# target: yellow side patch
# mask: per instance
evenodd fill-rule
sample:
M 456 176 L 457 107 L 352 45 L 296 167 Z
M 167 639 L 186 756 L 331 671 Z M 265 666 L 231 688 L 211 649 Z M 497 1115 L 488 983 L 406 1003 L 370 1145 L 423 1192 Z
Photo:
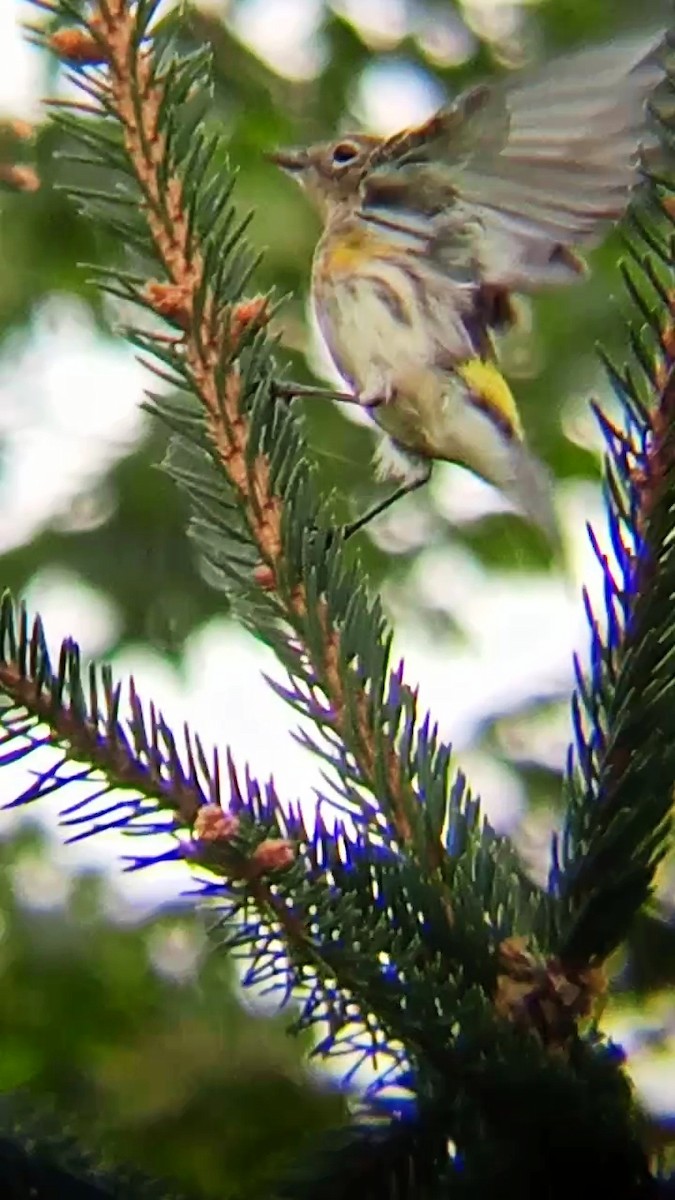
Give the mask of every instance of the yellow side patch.
M 331 272 L 352 272 L 359 267 L 367 256 L 367 248 L 352 238 L 332 245 L 325 253 L 325 260 Z
M 522 427 L 515 400 L 509 386 L 496 365 L 478 358 L 473 358 L 455 366 L 455 371 L 464 381 L 469 389 L 475 396 L 478 404 L 494 411 L 496 415 L 506 422 L 516 437 L 522 438 Z
M 342 233 L 336 232 L 324 244 L 322 257 L 325 265 L 331 273 L 345 273 L 352 274 L 360 268 L 364 263 L 379 259 L 397 258 L 400 251 L 385 238 L 379 237 L 369 230 L 351 228 Z

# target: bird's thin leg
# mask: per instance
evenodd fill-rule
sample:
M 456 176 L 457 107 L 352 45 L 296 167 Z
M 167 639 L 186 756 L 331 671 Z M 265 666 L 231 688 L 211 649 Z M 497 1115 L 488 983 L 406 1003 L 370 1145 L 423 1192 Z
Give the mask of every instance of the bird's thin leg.
M 320 386 L 307 383 L 275 383 L 274 388 L 277 396 L 281 396 L 281 400 L 294 400 L 295 396 L 316 396 L 324 400 L 339 400 L 341 404 L 358 404 L 359 408 L 377 408 L 392 398 L 392 392 L 388 391 L 361 392 L 343 391 L 337 391 L 333 388 L 324 388 Z
M 410 494 L 426 484 L 431 476 L 432 464 L 428 462 L 425 466 L 425 473 L 415 480 L 403 484 L 387 497 L 368 510 L 360 517 L 343 527 L 343 537 L 346 541 L 366 526 L 373 519 L 390 508 L 394 504 L 405 496 Z
M 297 397 L 317 397 L 345 402 L 358 403 L 358 397 L 350 393 L 340 392 L 330 388 L 291 382 L 287 383 L 275 382 L 274 387 L 274 393 L 281 398 L 291 400 Z
M 274 392 L 279 398 L 291 400 L 297 397 L 314 397 L 354 404 L 367 409 L 376 407 L 386 402 L 388 396 L 382 395 L 369 396 L 364 397 L 360 394 L 349 393 L 319 386 L 294 383 L 274 383 Z

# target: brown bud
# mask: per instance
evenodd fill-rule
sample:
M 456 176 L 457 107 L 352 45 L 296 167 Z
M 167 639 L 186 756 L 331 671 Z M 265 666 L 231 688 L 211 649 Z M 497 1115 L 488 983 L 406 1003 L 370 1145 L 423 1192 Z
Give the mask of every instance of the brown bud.
M 157 314 L 173 322 L 184 329 L 188 329 L 191 323 L 192 309 L 192 291 L 187 285 L 179 285 L 152 280 L 145 286 L 144 295 L 146 300 Z
M 34 125 L 27 121 L 19 118 L 11 118 L 4 120 L 0 120 L 0 134 L 7 134 L 16 139 L 23 141 L 31 139 L 34 135 L 35 131 Z
M 237 834 L 240 824 L 239 818 L 235 815 L 225 811 L 219 806 L 215 804 L 207 804 L 200 808 L 194 821 L 193 832 L 195 839 L 204 842 L 230 841 Z
M 28 165 L 20 164 L 0 164 L 0 181 L 19 191 L 30 192 L 38 191 L 40 185 L 40 179 L 34 168 Z
M 294 861 L 296 856 L 295 850 L 291 842 L 286 839 L 274 839 L 270 838 L 262 842 L 253 853 L 251 860 L 251 865 L 254 874 L 259 875 L 266 874 L 272 871 L 284 869 Z
M 83 30 L 75 28 L 65 28 L 56 31 L 51 36 L 48 43 L 55 53 L 67 60 L 82 65 L 98 65 L 106 61 L 106 56 L 103 48 L 90 34 Z
M 262 590 L 267 592 L 274 591 L 276 587 L 276 577 L 273 568 L 264 563 L 259 563 L 253 570 L 253 577 L 255 581 Z
M 233 307 L 230 316 L 230 334 L 232 342 L 236 345 L 245 330 L 254 324 L 262 326 L 268 319 L 268 312 L 267 299 L 261 295 L 240 302 Z

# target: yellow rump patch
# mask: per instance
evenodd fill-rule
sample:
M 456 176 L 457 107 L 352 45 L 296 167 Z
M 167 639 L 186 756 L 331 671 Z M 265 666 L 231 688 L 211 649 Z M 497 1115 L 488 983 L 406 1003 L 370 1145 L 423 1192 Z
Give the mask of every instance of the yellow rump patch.
M 522 427 L 515 400 L 509 386 L 496 365 L 478 358 L 473 358 L 455 366 L 456 373 L 462 378 L 480 406 L 493 411 L 496 417 L 508 425 L 510 432 L 518 438 L 522 438 Z

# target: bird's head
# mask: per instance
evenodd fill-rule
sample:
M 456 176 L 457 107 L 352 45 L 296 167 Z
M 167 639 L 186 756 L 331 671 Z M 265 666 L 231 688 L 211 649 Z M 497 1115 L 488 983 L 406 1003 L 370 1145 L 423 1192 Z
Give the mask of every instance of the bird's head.
M 325 218 L 337 207 L 348 207 L 352 201 L 357 202 L 360 185 L 368 169 L 374 151 L 380 145 L 381 139 L 366 134 L 349 134 L 332 141 L 297 149 L 281 150 L 270 153 L 267 157 L 297 181 L 307 193 L 310 199 Z

